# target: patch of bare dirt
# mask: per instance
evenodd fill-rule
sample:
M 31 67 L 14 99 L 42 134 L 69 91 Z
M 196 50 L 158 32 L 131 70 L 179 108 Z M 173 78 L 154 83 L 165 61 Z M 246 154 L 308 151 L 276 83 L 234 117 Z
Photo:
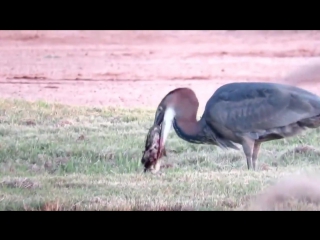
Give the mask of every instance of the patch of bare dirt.
M 171 90 L 178 87 L 191 87 L 196 93 L 200 102 L 200 109 L 204 108 L 206 102 L 216 89 L 223 84 L 235 81 L 279 81 L 301 66 L 320 59 L 320 31 L 81 31 L 36 31 L 0 31 L 0 62 L 1 66 L 0 81 L 0 96 L 7 98 L 21 98 L 29 100 L 44 100 L 50 102 L 58 102 L 74 105 L 140 107 L 156 107 L 163 96 Z M 319 85 L 313 83 L 303 87 L 314 92 L 320 92 Z
M 251 210 L 320 210 L 320 177 L 315 175 L 311 175 L 309 176 L 305 175 L 303 176 L 291 176 L 283 179 L 279 181 L 279 182 L 263 191 L 256 199 L 254 199 L 248 209 Z

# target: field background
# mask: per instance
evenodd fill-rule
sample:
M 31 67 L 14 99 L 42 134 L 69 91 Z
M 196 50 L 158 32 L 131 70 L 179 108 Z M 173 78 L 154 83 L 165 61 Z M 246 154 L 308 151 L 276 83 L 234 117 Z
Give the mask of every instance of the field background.
M 297 69 L 320 60 L 320 31 L 0 31 L 0 184 L 0 210 L 211 210 L 266 209 L 318 209 L 317 203 L 320 198 L 320 182 L 318 178 L 320 147 L 318 130 L 308 131 L 299 137 L 262 144 L 258 172 L 247 171 L 245 158 L 241 151 L 224 151 L 213 146 L 189 144 L 180 139 L 172 132 L 168 144 L 168 157 L 164 159 L 164 169 L 160 175 L 142 174 L 140 160 L 146 134 L 152 122 L 155 109 L 162 98 L 167 92 L 177 87 L 191 87 L 196 93 L 200 101 L 199 117 L 206 102 L 216 89 L 223 84 L 236 81 L 258 81 L 283 82 L 286 76 Z M 301 87 L 320 94 L 319 83 L 314 82 Z M 287 177 L 288 181 L 268 188 L 280 179 Z M 293 200 L 282 202 L 289 196 L 297 196 Z M 306 197 L 307 203 L 298 202 L 302 197 Z

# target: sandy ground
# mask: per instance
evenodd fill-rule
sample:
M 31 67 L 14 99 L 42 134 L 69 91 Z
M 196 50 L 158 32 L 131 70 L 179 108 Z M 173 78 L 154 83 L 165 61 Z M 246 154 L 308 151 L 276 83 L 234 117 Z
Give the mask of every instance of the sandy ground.
M 284 76 L 297 68 L 314 61 L 320 61 L 320 31 L 0 31 L 0 96 L 7 98 L 23 98 L 29 100 L 43 100 L 78 105 L 105 106 L 140 107 L 156 107 L 164 95 L 169 91 L 177 87 L 190 87 L 196 92 L 202 109 L 208 99 L 218 87 L 225 83 L 236 81 L 280 81 Z M 314 84 L 304 87 L 320 94 L 320 84 Z

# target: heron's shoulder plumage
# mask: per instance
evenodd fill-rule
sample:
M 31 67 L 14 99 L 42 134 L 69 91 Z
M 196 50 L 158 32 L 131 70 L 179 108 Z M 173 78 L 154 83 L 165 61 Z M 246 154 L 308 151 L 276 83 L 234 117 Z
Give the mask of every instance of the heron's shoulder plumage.
M 228 97 L 228 100 L 232 101 L 236 101 L 244 99 L 254 98 L 261 97 L 267 97 L 268 95 L 277 93 L 284 94 L 288 94 L 292 93 L 301 94 L 305 96 L 311 97 L 319 99 L 317 95 L 303 89 L 290 85 L 276 83 L 260 82 L 238 82 L 226 84 L 218 88 L 213 95 L 214 98 L 218 97 L 221 99 Z
M 230 83 L 218 88 L 209 100 L 207 104 L 205 113 L 207 121 L 211 121 L 214 124 L 222 125 L 233 131 L 244 132 L 263 130 L 283 126 L 320 114 L 320 98 L 317 96 L 303 89 L 288 85 L 273 83 L 250 83 L 244 82 L 242 83 Z

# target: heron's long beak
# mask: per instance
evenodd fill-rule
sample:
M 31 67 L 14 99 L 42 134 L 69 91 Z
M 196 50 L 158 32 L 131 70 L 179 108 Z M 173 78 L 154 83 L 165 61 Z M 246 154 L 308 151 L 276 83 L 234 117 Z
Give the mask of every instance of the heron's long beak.
M 156 125 L 160 126 L 164 119 L 164 110 L 163 112 L 162 108 L 159 108 L 158 106 L 158 108 L 155 115 L 154 125 Z
M 160 151 L 161 153 L 165 145 L 165 143 L 170 132 L 172 126 L 173 120 L 175 116 L 175 112 L 174 109 L 170 108 L 167 108 L 165 111 L 163 120 L 161 128 L 160 146 Z

